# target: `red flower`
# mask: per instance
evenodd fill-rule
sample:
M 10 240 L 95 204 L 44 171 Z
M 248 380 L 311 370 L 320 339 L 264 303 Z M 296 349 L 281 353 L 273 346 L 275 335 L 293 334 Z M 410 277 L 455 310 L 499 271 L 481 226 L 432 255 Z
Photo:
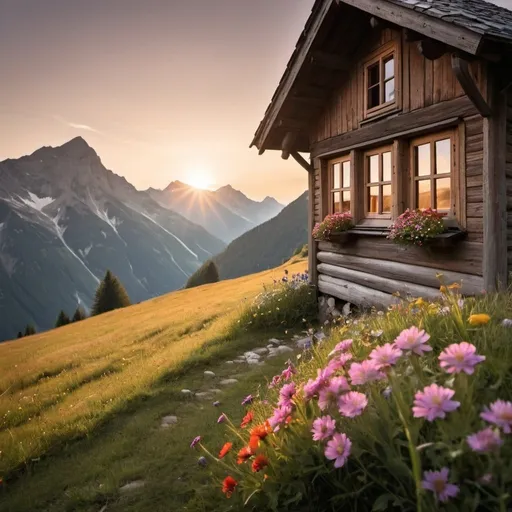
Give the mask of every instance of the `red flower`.
M 268 464 L 269 462 L 267 458 L 263 455 L 259 454 L 254 460 L 252 464 L 252 471 L 254 472 L 258 472 L 265 468 Z
M 222 492 L 227 496 L 225 497 L 230 498 L 234 491 L 238 483 L 233 477 L 229 476 L 228 476 L 224 479 L 223 483 Z
M 257 448 L 258 449 L 260 442 L 260 437 L 253 435 L 251 435 L 250 438 L 249 443 L 249 447 L 252 452 L 256 452 Z
M 220 460 L 228 454 L 232 447 L 232 443 L 228 442 L 227 443 L 226 442 L 220 451 L 219 456 Z
M 267 420 L 265 423 L 254 427 L 250 432 L 250 436 L 255 436 L 262 440 L 266 438 L 269 433 L 271 433 L 272 430 Z
M 249 411 L 244 417 L 241 423 L 241 428 L 244 428 L 252 422 L 253 418 L 253 412 L 251 411 Z
M 251 457 L 252 457 L 253 453 L 249 447 L 244 447 L 238 452 L 237 459 L 237 464 L 241 464 L 245 462 Z

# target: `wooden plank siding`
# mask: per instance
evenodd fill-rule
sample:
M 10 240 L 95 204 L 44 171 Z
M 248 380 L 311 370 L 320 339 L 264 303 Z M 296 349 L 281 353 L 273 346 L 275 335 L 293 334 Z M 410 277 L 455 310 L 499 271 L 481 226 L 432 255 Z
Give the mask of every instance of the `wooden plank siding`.
M 509 88 L 507 98 L 507 125 L 506 148 L 506 171 L 507 205 L 507 250 L 508 268 L 509 274 L 512 273 L 512 88 Z M 512 280 L 512 276 L 509 280 L 509 284 Z

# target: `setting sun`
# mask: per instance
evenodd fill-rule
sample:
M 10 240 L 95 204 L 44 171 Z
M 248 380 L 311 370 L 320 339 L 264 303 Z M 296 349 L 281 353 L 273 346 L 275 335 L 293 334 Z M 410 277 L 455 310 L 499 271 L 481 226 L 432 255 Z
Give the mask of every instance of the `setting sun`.
M 203 190 L 207 190 L 211 188 L 213 181 L 211 173 L 207 172 L 203 170 L 194 170 L 189 173 L 186 179 L 186 183 L 191 186 L 195 188 Z

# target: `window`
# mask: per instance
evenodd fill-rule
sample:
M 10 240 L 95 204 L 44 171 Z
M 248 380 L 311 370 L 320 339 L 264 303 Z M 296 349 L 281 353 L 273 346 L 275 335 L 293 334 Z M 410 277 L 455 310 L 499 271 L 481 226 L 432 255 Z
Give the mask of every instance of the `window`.
M 396 107 L 397 101 L 398 65 L 395 45 L 388 45 L 364 65 L 365 103 L 365 117 L 369 117 L 374 114 L 390 110 Z
M 335 160 L 329 162 L 330 202 L 329 200 L 330 207 L 329 209 L 330 213 L 351 212 L 351 201 L 352 197 L 351 192 L 351 164 L 350 157 L 349 156 Z
M 454 201 L 453 171 L 454 165 L 453 151 L 454 145 L 454 139 L 453 132 L 449 132 L 414 140 L 411 145 L 411 154 L 412 160 L 411 164 L 413 188 L 412 193 L 412 207 L 417 208 L 431 208 L 451 216 L 455 214 Z
M 392 200 L 392 147 L 386 147 L 367 152 L 364 157 L 365 161 L 365 205 L 366 217 L 376 217 L 391 218 Z

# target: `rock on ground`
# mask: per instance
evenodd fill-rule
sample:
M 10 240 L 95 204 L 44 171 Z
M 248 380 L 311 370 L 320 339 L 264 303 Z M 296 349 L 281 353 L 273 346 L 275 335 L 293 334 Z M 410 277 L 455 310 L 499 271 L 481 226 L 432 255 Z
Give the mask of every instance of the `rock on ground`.
M 120 488 L 120 492 L 123 493 L 130 492 L 144 487 L 145 485 L 145 481 L 143 480 L 135 480 L 137 481 L 133 481 L 126 484 Z
M 204 376 L 207 377 L 215 377 L 215 373 L 212 371 L 204 371 Z
M 193 394 L 194 393 L 190 390 L 186 389 L 182 389 L 181 392 L 183 394 L 189 396 Z
M 170 426 L 178 423 L 178 419 L 177 416 L 172 415 L 168 415 L 168 416 L 163 417 L 161 421 L 161 426 L 162 428 L 166 428 L 170 427 Z
M 220 382 L 221 385 L 229 386 L 228 385 L 236 384 L 238 381 L 238 380 L 233 378 L 230 378 L 222 380 Z

